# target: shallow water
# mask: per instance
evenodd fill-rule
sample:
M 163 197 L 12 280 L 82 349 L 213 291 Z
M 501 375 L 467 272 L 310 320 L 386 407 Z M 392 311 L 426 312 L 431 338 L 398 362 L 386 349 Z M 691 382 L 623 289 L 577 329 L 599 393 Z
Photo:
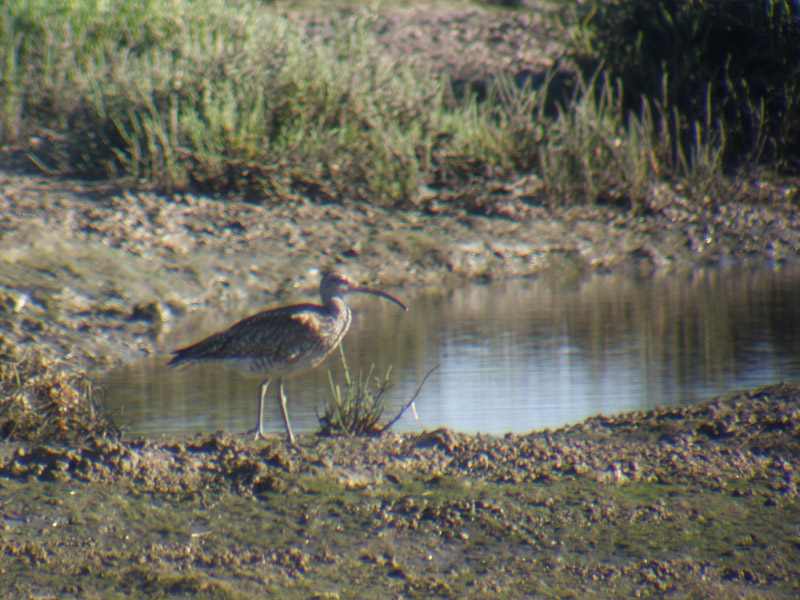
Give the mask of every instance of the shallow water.
M 589 416 L 663 405 L 688 404 L 727 393 L 783 380 L 800 384 L 800 265 L 748 267 L 732 265 L 643 278 L 624 273 L 562 278 L 552 274 L 529 280 L 467 286 L 445 293 L 431 292 L 412 297 L 402 291 L 391 290 L 411 307 L 407 313 L 376 297 L 360 295 L 351 298 L 355 321 L 343 345 L 352 374 L 366 373 L 372 364 L 380 376 L 391 366 L 394 384 L 387 395 L 387 419 L 414 393 L 423 377 L 434 365 L 441 364 L 423 387 L 415 403 L 419 421 L 408 411 L 396 427 L 400 430 L 445 427 L 469 433 L 520 433 L 577 422 Z M 167 354 L 97 376 L 107 391 L 107 407 L 117 423 L 125 425 L 135 434 L 210 432 L 220 429 L 238 433 L 255 427 L 258 381 L 218 367 L 166 368 Z M 337 383 L 344 381 L 338 351 L 316 370 L 286 382 L 290 416 L 296 433 L 316 430 L 317 417 L 330 393 L 328 371 Z M 263 307 L 249 307 L 220 321 L 200 314 L 184 321 L 163 340 L 164 350 L 191 343 Z M 264 426 L 278 433 L 284 430 L 279 410 L 272 397 Z

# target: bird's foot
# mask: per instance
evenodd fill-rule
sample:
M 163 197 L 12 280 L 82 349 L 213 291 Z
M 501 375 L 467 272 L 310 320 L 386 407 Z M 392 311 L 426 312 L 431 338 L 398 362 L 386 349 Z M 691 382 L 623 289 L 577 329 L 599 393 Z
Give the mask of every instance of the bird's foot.
M 254 441 L 262 440 L 266 440 L 266 436 L 264 434 L 258 427 L 252 429 L 245 432 L 245 435 L 253 437 Z
M 301 448 L 291 430 L 288 430 L 286 438 L 286 442 L 289 447 L 297 451 L 302 455 L 304 454 L 302 448 Z
M 259 428 L 255 428 L 246 432 L 247 435 L 253 436 L 254 441 L 264 440 L 268 440 L 268 438 L 264 431 Z M 292 449 L 299 451 L 302 455 L 303 451 L 301 447 L 297 442 L 296 438 L 292 435 L 291 437 L 287 436 L 286 442 Z

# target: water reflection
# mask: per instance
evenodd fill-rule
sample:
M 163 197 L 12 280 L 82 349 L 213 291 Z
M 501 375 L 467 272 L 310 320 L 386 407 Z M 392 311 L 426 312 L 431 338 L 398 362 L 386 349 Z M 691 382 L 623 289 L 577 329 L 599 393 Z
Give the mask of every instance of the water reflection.
M 797 265 L 778 269 L 729 266 L 644 278 L 619 273 L 563 279 L 552 273 L 533 280 L 467 286 L 447 293 L 431 292 L 412 298 L 399 294 L 412 310 L 401 315 L 376 299 L 353 297 L 354 323 L 344 345 L 351 368 L 384 372 L 391 364 L 395 385 L 389 393 L 389 414 L 411 396 L 425 373 L 436 363 L 443 364 L 424 386 L 416 405 L 421 423 L 408 416 L 399 424 L 401 429 L 448 427 L 465 432 L 518 433 L 575 422 L 591 415 L 670 404 L 685 404 L 727 392 L 783 380 L 800 383 L 800 269 Z M 225 430 L 238 432 L 254 427 L 258 381 L 216 368 L 167 369 L 163 356 L 102 375 L 112 414 L 137 434 Z M 315 430 L 316 414 L 329 394 L 328 369 L 339 382 L 343 378 L 337 353 L 315 371 L 287 382 L 291 422 L 298 432 Z M 164 340 L 165 349 L 196 340 L 261 307 L 252 307 L 223 321 L 212 321 L 199 314 Z M 283 428 L 278 406 L 273 404 L 264 425 L 279 433 Z

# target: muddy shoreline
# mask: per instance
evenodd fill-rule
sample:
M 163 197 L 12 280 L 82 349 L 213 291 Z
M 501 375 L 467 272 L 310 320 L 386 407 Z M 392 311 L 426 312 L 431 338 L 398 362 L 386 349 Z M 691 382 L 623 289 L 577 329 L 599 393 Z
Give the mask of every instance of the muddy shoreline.
M 493 194 L 492 207 L 517 206 L 505 217 L 480 215 L 452 207 L 442 214 L 418 210 L 387 210 L 353 203 L 321 204 L 298 198 L 295 203 L 257 204 L 192 196 L 119 191 L 105 185 L 0 171 L 0 210 L 6 216 L 0 225 L 0 322 L 9 343 L 34 345 L 42 352 L 61 359 L 66 357 L 80 368 L 103 368 L 165 349 L 160 346 L 162 335 L 187 313 L 198 309 L 231 315 L 241 305 L 268 305 L 316 290 L 321 269 L 333 267 L 389 289 L 394 287 L 446 289 L 467 281 L 536 276 L 545 271 L 578 272 L 629 269 L 643 275 L 728 261 L 780 263 L 800 257 L 800 211 L 790 203 L 735 203 L 696 209 L 667 186 L 648 215 L 636 215 L 620 208 L 590 206 L 554 211 L 521 201 L 517 187 Z
M 5 598 L 54 593 L 61 597 L 178 597 L 231 598 L 275 596 L 288 598 L 505 597 L 745 597 L 793 598 L 800 589 L 800 499 L 800 388 L 784 385 L 684 409 L 664 409 L 591 419 L 573 427 L 521 436 L 469 436 L 446 430 L 363 439 L 301 437 L 301 453 L 279 441 L 258 443 L 222 432 L 191 437 L 123 442 L 94 437 L 77 446 L 3 444 L 1 467 L 3 590 Z
M 58 427 L 69 427 L 63 412 L 47 413 L 50 440 L 0 443 L 3 595 L 9 597 L 56 594 L 60 597 L 296 597 L 337 598 L 418 596 L 431 597 L 713 597 L 747 595 L 790 599 L 798 594 L 800 554 L 800 388 L 783 385 L 696 406 L 594 418 L 572 427 L 522 436 L 469 436 L 446 430 L 360 439 L 302 437 L 300 454 L 279 441 L 262 443 L 224 433 L 150 440 L 120 438 L 103 427 L 59 440 Z M 643 217 L 600 206 L 553 212 L 523 203 L 526 213 L 506 217 L 382 210 L 371 207 L 310 203 L 263 205 L 108 189 L 100 185 L 6 173 L 0 179 L 2 210 L 2 318 L 4 347 L 33 349 L 45 364 L 74 373 L 163 351 L 160 340 L 173 324 L 193 310 L 229 312 L 244 301 L 270 304 L 316 287 L 321 267 L 336 266 L 383 287 L 449 287 L 464 281 L 536 276 L 548 269 L 571 271 L 630 269 L 642 276 L 724 260 L 780 262 L 800 254 L 800 218 L 791 205 L 734 205 L 700 214 L 676 200 Z M 74 390 L 54 379 L 48 394 Z

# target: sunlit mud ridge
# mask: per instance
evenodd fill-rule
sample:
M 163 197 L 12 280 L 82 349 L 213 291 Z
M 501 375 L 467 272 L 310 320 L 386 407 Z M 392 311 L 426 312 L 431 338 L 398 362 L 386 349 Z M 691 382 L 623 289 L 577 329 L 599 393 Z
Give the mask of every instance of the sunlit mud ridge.
M 495 483 L 545 483 L 567 478 L 584 478 L 604 484 L 622 485 L 637 482 L 695 485 L 720 490 L 733 483 L 764 481 L 774 489 L 766 498 L 795 498 L 800 462 L 800 388 L 783 384 L 689 407 L 664 408 L 591 418 L 580 424 L 552 431 L 500 437 L 462 434 L 444 429 L 418 434 L 396 434 L 359 438 L 300 436 L 301 452 L 278 440 L 254 443 L 245 435 L 214 434 L 156 440 L 127 440 L 105 430 L 88 431 L 79 444 L 31 444 L 8 450 L 1 472 L 4 476 L 103 482 L 129 482 L 142 491 L 170 491 L 179 495 L 191 490 L 229 489 L 248 496 L 274 491 L 304 491 L 303 478 L 328 479 L 354 488 L 395 482 L 399 477 L 457 477 Z
M 592 418 L 580 424 L 557 430 L 501 437 L 461 434 L 444 429 L 418 434 L 388 434 L 360 439 L 300 437 L 301 452 L 276 439 L 265 443 L 251 443 L 247 435 L 233 436 L 224 433 L 160 440 L 125 440 L 104 430 L 88 431 L 79 445 L 36 444 L 17 447 L 6 459 L 0 472 L 5 476 L 107 482 L 129 481 L 141 491 L 158 491 L 182 494 L 192 490 L 229 489 L 248 496 L 273 491 L 302 490 L 304 477 L 328 479 L 352 488 L 391 483 L 404 473 L 409 477 L 454 476 L 496 483 L 543 483 L 570 477 L 617 485 L 636 482 L 685 484 L 721 489 L 735 482 L 767 481 L 775 489 L 764 499 L 795 498 L 800 474 L 800 388 L 784 384 L 690 407 L 665 408 Z

